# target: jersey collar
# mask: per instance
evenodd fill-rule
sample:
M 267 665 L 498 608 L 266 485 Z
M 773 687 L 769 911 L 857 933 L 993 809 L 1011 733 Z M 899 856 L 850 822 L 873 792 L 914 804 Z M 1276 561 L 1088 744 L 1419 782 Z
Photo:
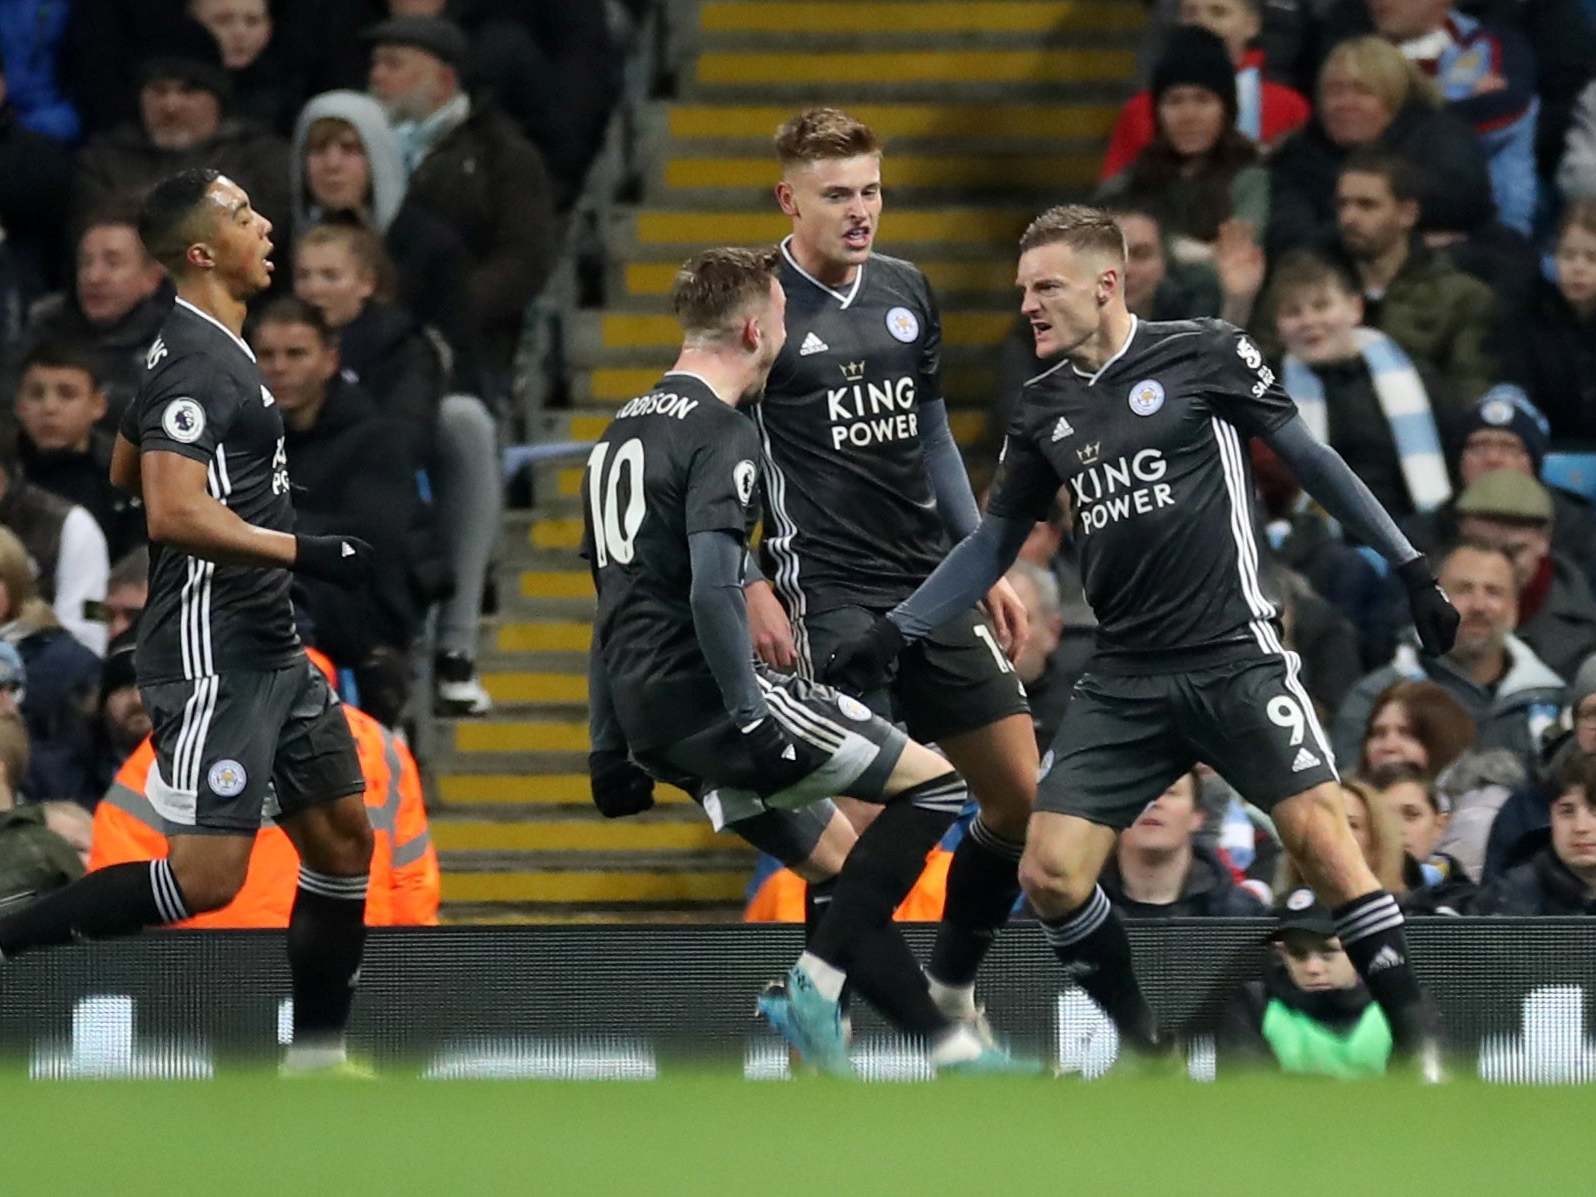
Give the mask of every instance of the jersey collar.
M 176 300 L 176 304 L 215 326 L 231 339 L 249 358 L 252 362 L 256 362 L 256 356 L 248 344 L 240 337 L 213 316 L 179 296 Z
M 790 251 L 789 244 L 793 239 L 790 233 L 780 244 L 781 253 L 787 263 L 800 275 L 810 283 L 838 300 L 842 309 L 847 309 L 858 294 L 867 263 L 861 263 L 847 292 L 841 292 L 817 280 L 800 266 Z
M 720 394 L 715 386 L 700 375 L 691 371 L 683 370 L 672 370 L 667 372 L 662 376 L 666 378 L 675 376 L 686 377 L 696 380 L 718 398 L 720 398 Z
M 1135 338 L 1139 325 L 1139 318 L 1133 312 L 1129 332 L 1119 348 L 1096 372 L 1089 374 L 1082 371 L 1071 362 L 1071 368 L 1077 376 L 1085 379 L 1088 386 L 1094 385 L 1096 381 L 1128 351 Z

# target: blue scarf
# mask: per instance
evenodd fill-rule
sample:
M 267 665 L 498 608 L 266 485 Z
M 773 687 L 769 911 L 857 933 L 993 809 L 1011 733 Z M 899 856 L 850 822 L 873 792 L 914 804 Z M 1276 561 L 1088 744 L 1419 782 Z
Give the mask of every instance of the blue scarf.
M 1417 511 L 1428 511 L 1449 500 L 1452 492 L 1439 437 L 1427 393 L 1410 359 L 1392 339 L 1371 327 L 1353 330 L 1357 347 L 1369 371 L 1378 401 L 1390 428 L 1408 495 Z M 1284 384 L 1309 428 L 1320 441 L 1327 441 L 1328 417 L 1323 382 L 1310 366 L 1288 353 L 1283 366 Z

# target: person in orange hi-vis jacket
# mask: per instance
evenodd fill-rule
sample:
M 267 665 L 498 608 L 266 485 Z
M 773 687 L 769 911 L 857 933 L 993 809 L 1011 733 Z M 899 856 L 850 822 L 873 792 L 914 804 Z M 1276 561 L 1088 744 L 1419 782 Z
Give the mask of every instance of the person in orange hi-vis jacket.
M 437 924 L 441 874 L 424 807 L 419 771 L 413 756 L 401 740 L 364 712 L 344 703 L 342 707 L 355 741 L 366 786 L 364 799 L 375 835 L 365 917 L 368 926 Z M 168 850 L 163 821 L 145 796 L 145 782 L 154 759 L 153 742 L 147 737 L 124 763 L 95 812 L 89 868 L 93 870 L 119 863 L 164 857 Z M 172 925 L 176 928 L 287 928 L 298 881 L 299 859 L 290 839 L 275 823 L 266 822 L 258 834 L 243 886 L 229 905 Z M 310 649 L 309 658 L 332 679 L 331 666 L 322 655 Z

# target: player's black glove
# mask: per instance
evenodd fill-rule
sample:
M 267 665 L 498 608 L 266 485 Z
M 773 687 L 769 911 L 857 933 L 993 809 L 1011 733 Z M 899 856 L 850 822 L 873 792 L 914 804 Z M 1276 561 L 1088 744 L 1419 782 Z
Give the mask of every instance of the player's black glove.
M 589 753 L 590 788 L 594 805 L 605 818 L 618 818 L 639 814 L 652 808 L 655 804 L 653 795 L 654 779 L 630 760 L 626 753 L 612 750 L 598 750 Z
M 822 681 L 857 695 L 863 695 L 884 685 L 890 665 L 905 645 L 905 640 L 900 630 L 886 616 L 878 616 L 863 635 L 844 642 L 832 652 L 822 672 Z
M 292 568 L 295 572 L 352 589 L 363 587 L 369 583 L 374 565 L 375 552 L 368 543 L 356 537 L 341 535 L 301 535 L 296 535 L 296 557 Z
M 1424 557 L 1420 556 L 1398 567 L 1397 574 L 1407 591 L 1414 624 L 1424 653 L 1433 656 L 1443 655 L 1450 650 L 1455 642 L 1460 622 L 1460 616 L 1432 574 Z

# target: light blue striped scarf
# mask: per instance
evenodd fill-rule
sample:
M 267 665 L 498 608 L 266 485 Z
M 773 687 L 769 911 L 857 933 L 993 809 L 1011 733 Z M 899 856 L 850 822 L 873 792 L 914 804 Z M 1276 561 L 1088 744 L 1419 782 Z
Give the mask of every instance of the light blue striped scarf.
M 1429 511 L 1450 499 L 1452 490 L 1440 441 L 1427 393 L 1410 359 L 1392 339 L 1373 328 L 1354 329 L 1355 343 L 1370 372 L 1376 396 L 1390 428 L 1408 493 L 1416 511 Z M 1328 441 L 1328 416 L 1323 382 L 1310 366 L 1288 353 L 1283 364 L 1283 382 L 1309 428 L 1320 441 Z

